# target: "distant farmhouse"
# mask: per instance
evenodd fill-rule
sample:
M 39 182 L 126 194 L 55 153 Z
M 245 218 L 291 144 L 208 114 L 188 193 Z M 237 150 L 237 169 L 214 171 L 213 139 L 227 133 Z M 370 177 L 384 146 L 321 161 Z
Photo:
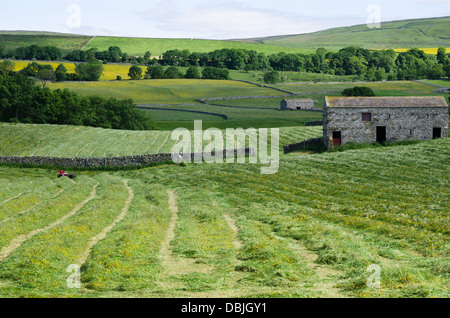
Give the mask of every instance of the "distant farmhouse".
M 310 109 L 314 109 L 314 101 L 310 99 L 284 99 L 281 101 L 280 108 L 282 110 L 299 110 Z
M 406 140 L 425 140 L 444 137 L 448 137 L 448 106 L 443 96 L 435 97 L 325 97 L 323 109 L 324 118 L 323 135 L 323 143 L 331 150 L 334 146 L 353 142 L 357 143 L 390 142 Z

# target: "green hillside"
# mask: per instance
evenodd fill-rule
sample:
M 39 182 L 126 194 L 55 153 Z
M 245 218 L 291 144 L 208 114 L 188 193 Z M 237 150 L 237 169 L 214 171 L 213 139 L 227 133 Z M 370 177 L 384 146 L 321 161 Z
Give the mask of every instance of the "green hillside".
M 119 99 L 132 98 L 136 104 L 147 104 L 151 107 L 163 108 L 163 110 L 145 110 L 154 117 L 159 129 L 168 130 L 180 127 L 192 128 L 194 119 L 202 119 L 207 127 L 227 128 L 270 127 L 286 127 L 301 125 L 308 121 L 321 119 L 322 114 L 317 112 L 298 111 L 294 112 L 279 111 L 280 103 L 286 93 L 265 87 L 234 81 L 201 80 L 183 79 L 161 80 L 117 81 L 85 82 L 71 82 L 51 83 L 47 86 L 52 89 L 69 89 L 85 96 L 96 95 L 107 98 L 114 97 Z M 358 84 L 352 83 L 319 83 L 315 84 L 291 83 L 273 85 L 272 87 L 297 94 L 301 94 L 299 98 L 310 98 L 314 100 L 316 108 L 322 108 L 324 96 L 332 96 L 339 95 L 342 90 L 353 87 Z M 435 87 L 422 83 L 411 81 L 392 81 L 388 82 L 373 82 L 360 84 L 372 88 L 377 96 L 406 96 L 437 95 Z M 175 112 L 164 109 L 181 109 L 187 111 L 209 112 L 229 116 L 228 120 L 208 115 L 188 112 Z M 208 103 L 220 105 L 201 104 L 198 100 L 207 98 L 230 98 L 226 100 L 210 101 Z M 236 98 L 246 96 L 263 96 L 266 98 Z
M 85 49 L 96 48 L 100 50 L 106 50 L 111 46 L 117 46 L 130 55 L 144 55 L 148 50 L 154 56 L 160 56 L 166 51 L 175 49 L 182 50 L 188 50 L 192 52 L 200 52 L 204 53 L 216 50 L 229 48 L 253 50 L 267 54 L 275 54 L 282 51 L 292 53 L 310 53 L 314 50 L 299 48 L 288 48 L 275 45 L 265 45 L 239 42 L 216 40 L 190 39 L 167 39 L 145 38 L 106 37 L 95 37 Z
M 174 49 L 187 50 L 194 52 L 208 52 L 225 48 L 241 48 L 271 54 L 283 51 L 289 53 L 297 52 L 310 53 L 318 47 L 324 47 L 330 50 L 338 50 L 347 46 L 359 46 L 370 49 L 389 48 L 407 48 L 416 47 L 423 48 L 450 47 L 450 36 L 448 32 L 450 28 L 450 17 L 433 18 L 393 21 L 381 23 L 381 28 L 369 29 L 366 24 L 353 26 L 336 28 L 310 33 L 294 35 L 286 35 L 247 39 L 240 39 L 227 41 L 221 40 L 193 39 L 136 38 L 101 36 L 85 36 L 47 32 L 17 31 L 0 31 L 0 42 L 8 49 L 35 44 L 40 45 L 53 45 L 65 50 L 97 48 L 104 51 L 111 46 L 119 46 L 125 52 L 131 55 L 143 55 L 148 51 L 154 56 L 159 56 L 166 51 Z
M 46 32 L 20 31 L 0 31 L 0 42 L 5 50 L 13 50 L 19 47 L 23 47 L 32 45 L 47 46 L 55 46 L 60 48 L 65 51 L 70 50 L 80 49 L 85 46 L 92 37 L 93 36 L 83 36 L 79 35 L 58 33 Z
M 403 48 L 409 48 L 413 47 L 424 48 L 433 48 L 441 46 L 446 47 L 450 47 L 450 17 L 435 18 L 404 20 L 399 21 L 383 22 L 380 28 L 368 28 L 366 24 L 347 27 L 334 28 L 317 32 L 304 34 L 248 39 L 248 42 L 293 48 L 307 48 L 312 49 L 320 47 L 324 47 L 330 50 L 334 50 L 349 46 L 358 46 L 370 49 Z
M 164 153 L 169 153 L 171 149 L 178 141 L 171 140 L 171 131 L 130 131 L 77 126 L 57 125 L 18 124 L 0 123 L 0 156 L 31 156 L 92 158 L 125 156 Z M 280 128 L 280 151 L 283 151 L 281 146 L 312 138 L 316 138 L 322 136 L 322 127 L 316 126 L 307 127 L 303 126 Z M 245 146 L 237 144 L 237 147 Z

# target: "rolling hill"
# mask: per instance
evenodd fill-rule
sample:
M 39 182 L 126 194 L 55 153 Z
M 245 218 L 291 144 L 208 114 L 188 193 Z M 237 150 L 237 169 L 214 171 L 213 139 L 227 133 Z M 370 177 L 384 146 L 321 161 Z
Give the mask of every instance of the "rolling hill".
M 53 45 L 65 50 L 98 48 L 100 50 L 104 50 L 111 46 L 119 46 L 125 52 L 131 55 L 142 55 L 149 50 L 153 56 L 158 56 L 170 49 L 189 50 L 193 52 L 208 52 L 225 48 L 239 48 L 258 51 L 267 54 L 282 52 L 292 53 L 296 52 L 309 53 L 321 46 L 331 50 L 338 50 L 347 46 L 358 46 L 370 49 L 398 48 L 397 49 L 414 47 L 423 48 L 450 47 L 450 36 L 448 32 L 450 28 L 450 17 L 433 18 L 391 21 L 382 23 L 380 28 L 369 29 L 365 24 L 346 27 L 334 28 L 312 33 L 245 39 L 223 40 L 193 39 L 136 38 L 101 36 L 91 36 L 46 32 L 20 31 L 0 31 L 0 41 L 7 50 L 22 46 L 34 44 L 39 45 Z
M 304 48 L 315 49 L 319 47 L 324 47 L 330 50 L 335 50 L 347 46 L 359 46 L 369 49 L 406 48 L 417 47 L 422 48 L 443 46 L 447 48 L 450 44 L 450 35 L 448 31 L 450 28 L 450 17 L 417 19 L 382 22 L 380 28 L 368 28 L 366 24 L 347 27 L 343 27 L 330 29 L 312 33 L 257 38 L 235 41 L 254 43 L 258 43 L 266 45 L 281 46 L 289 48 Z
M 20 31 L 0 31 L 0 42 L 4 49 L 5 50 L 13 50 L 19 47 L 34 45 L 45 46 L 55 46 L 65 51 L 70 50 L 80 49 L 88 43 L 92 36 L 88 36 L 71 34 L 56 33 L 52 32 Z

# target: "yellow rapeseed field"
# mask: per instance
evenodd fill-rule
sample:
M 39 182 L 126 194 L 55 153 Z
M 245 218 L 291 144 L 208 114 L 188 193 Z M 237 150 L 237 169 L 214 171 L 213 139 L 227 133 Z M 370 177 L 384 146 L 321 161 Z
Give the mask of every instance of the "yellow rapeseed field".
M 116 80 L 117 76 L 121 76 L 123 80 L 124 79 L 129 79 L 128 73 L 131 65 L 125 64 L 106 64 L 102 66 L 104 67 L 103 73 L 100 80 Z M 55 62 L 35 61 L 38 63 L 44 65 L 51 65 L 55 70 L 59 64 L 63 64 L 66 68 L 68 73 L 75 73 L 75 68 L 76 64 L 73 62 Z M 27 67 L 29 63 L 32 63 L 32 61 L 15 60 L 15 70 L 16 72 L 21 70 Z M 147 67 L 141 66 L 144 75 Z
M 132 65 L 124 64 L 106 64 L 102 66 L 104 67 L 104 68 L 102 76 L 101 76 L 100 80 L 114 80 L 118 77 L 116 76 L 121 76 L 123 80 L 124 79 L 129 79 L 128 73 L 131 66 Z M 145 66 L 139 66 L 143 69 L 143 75 L 147 69 L 147 67 Z
M 423 51 L 427 54 L 431 54 L 436 55 L 437 53 L 438 48 L 418 48 Z M 396 52 L 399 53 L 408 51 L 409 49 L 404 48 L 402 49 L 392 49 Z M 450 48 L 446 48 L 446 51 L 447 53 L 450 52 Z
M 75 71 L 75 63 L 69 62 L 51 62 L 37 61 L 38 64 L 45 65 L 50 65 L 55 69 L 57 68 L 59 64 L 63 64 L 66 68 L 68 73 L 74 73 Z M 16 63 L 15 64 L 15 70 L 16 72 L 21 70 L 27 67 L 30 63 L 34 62 L 32 61 L 28 61 L 16 60 L 12 62 Z

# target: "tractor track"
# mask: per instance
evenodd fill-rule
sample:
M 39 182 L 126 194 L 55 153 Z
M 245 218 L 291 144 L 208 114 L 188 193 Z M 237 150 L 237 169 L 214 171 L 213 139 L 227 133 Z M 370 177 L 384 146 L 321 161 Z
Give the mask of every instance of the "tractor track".
M 90 201 L 97 196 L 96 189 L 99 183 L 97 182 L 92 191 L 90 195 L 83 201 L 79 203 L 68 213 L 46 227 L 34 230 L 27 234 L 20 235 L 14 238 L 9 244 L 9 245 L 0 250 L 0 262 L 4 261 L 16 250 L 26 241 L 36 235 L 47 231 L 56 226 L 62 223 L 77 213 L 81 209 Z
M 104 239 L 107 235 L 116 225 L 118 223 L 124 219 L 128 213 L 131 203 L 134 198 L 134 193 L 132 188 L 128 184 L 128 180 L 123 180 L 124 185 L 128 191 L 128 197 L 124 204 L 121 212 L 114 221 L 110 225 L 106 227 L 99 233 L 93 237 L 91 239 L 88 244 L 88 248 L 84 252 L 78 260 L 77 262 L 80 266 L 84 264 L 89 256 L 93 247 L 100 241 Z

